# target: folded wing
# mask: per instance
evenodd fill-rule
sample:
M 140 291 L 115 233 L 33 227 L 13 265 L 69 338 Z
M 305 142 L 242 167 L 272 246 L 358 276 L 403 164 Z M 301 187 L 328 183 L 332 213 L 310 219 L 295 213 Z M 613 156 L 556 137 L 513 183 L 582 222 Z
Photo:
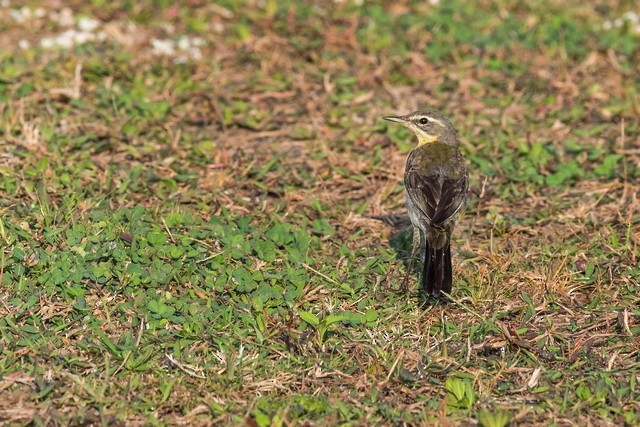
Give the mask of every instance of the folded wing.
M 456 178 L 451 179 L 439 174 L 424 176 L 411 169 L 406 171 L 405 176 L 405 185 L 410 198 L 414 204 L 429 220 L 429 225 L 438 228 L 443 228 L 445 223 L 459 211 L 466 201 L 468 184 L 468 178 L 466 174 Z

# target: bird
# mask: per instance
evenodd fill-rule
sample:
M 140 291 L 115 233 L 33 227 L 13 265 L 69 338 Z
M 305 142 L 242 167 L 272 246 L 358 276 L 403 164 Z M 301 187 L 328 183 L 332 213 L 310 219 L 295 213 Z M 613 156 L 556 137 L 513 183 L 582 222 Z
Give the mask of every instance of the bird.
M 439 112 L 430 110 L 420 110 L 406 115 L 382 117 L 386 120 L 401 124 L 414 132 L 418 140 L 417 146 L 408 154 L 404 175 L 404 181 L 408 214 L 413 227 L 412 251 L 407 272 L 402 287 L 407 292 L 407 281 L 424 237 L 425 245 L 423 271 L 421 279 L 421 291 L 428 297 L 443 298 L 442 293 L 451 294 L 453 279 L 451 257 L 451 237 L 455 227 L 464 213 L 468 197 L 469 178 L 467 164 L 459 148 L 459 142 L 456 130 L 448 117 Z

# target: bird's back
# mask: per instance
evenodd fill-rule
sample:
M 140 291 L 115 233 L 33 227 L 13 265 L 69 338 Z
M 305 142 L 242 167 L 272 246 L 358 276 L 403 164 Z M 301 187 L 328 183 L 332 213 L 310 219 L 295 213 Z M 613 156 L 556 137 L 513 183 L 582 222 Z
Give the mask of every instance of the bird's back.
M 456 179 L 466 174 L 466 164 L 457 146 L 439 142 L 433 142 L 420 145 L 413 150 L 408 157 L 405 171 L 405 175 L 408 173 L 416 173 L 424 177 L 439 176 L 449 179 Z
M 411 152 L 408 158 L 404 177 L 405 185 L 408 195 L 413 203 L 422 213 L 431 226 L 439 227 L 457 213 L 465 203 L 468 186 L 468 174 L 465 160 L 456 146 L 438 142 L 434 142 L 418 146 Z

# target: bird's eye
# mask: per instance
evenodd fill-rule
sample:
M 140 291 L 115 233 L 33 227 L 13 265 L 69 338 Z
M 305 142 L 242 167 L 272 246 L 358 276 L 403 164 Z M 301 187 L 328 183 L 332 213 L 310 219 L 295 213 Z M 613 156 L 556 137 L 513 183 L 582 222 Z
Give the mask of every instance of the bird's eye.
M 429 123 L 429 120 L 427 118 L 423 117 L 419 119 L 419 123 L 423 125 L 425 125 Z

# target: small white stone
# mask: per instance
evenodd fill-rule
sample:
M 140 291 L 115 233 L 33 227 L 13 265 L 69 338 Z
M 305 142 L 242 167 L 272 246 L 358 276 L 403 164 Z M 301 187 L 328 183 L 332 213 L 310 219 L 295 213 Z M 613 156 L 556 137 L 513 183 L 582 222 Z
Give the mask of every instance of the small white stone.
M 20 10 L 15 9 L 11 9 L 8 14 L 13 20 L 19 23 L 21 23 L 25 21 L 25 17 L 23 15 Z
M 73 41 L 75 45 L 80 45 L 88 42 L 93 40 L 95 36 L 91 33 L 84 31 L 76 31 L 73 35 Z
M 78 28 L 82 31 L 93 32 L 100 26 L 100 22 L 97 20 L 92 18 L 86 17 L 82 17 L 78 20 L 77 24 Z
M 25 50 L 30 48 L 31 46 L 31 45 L 29 41 L 25 39 L 21 39 L 18 43 L 18 45 L 21 49 Z
M 40 45 L 45 49 L 51 49 L 54 45 L 55 44 L 53 40 L 53 39 L 47 37 L 40 39 Z
M 177 46 L 179 50 L 188 50 L 191 46 L 191 42 L 188 37 L 182 36 L 178 41 Z
M 175 52 L 174 42 L 171 40 L 160 40 L 155 38 L 151 40 L 152 48 L 152 53 L 156 55 L 173 55 Z
M 46 16 L 46 12 L 45 9 L 39 7 L 34 10 L 33 15 L 37 18 L 42 18 Z
M 637 23 L 639 20 L 639 16 L 636 12 L 630 11 L 627 12 L 623 14 L 623 18 L 627 19 L 628 20 L 633 23 Z
M 69 29 L 62 33 L 55 39 L 54 38 L 54 43 L 56 46 L 68 49 L 74 46 L 75 42 L 75 30 Z
M 612 28 L 612 24 L 611 21 L 607 20 L 603 22 L 602 28 L 605 30 L 610 30 Z
M 623 24 L 623 20 L 620 18 L 618 18 L 613 21 L 613 23 L 614 27 L 618 28 L 622 26 Z

